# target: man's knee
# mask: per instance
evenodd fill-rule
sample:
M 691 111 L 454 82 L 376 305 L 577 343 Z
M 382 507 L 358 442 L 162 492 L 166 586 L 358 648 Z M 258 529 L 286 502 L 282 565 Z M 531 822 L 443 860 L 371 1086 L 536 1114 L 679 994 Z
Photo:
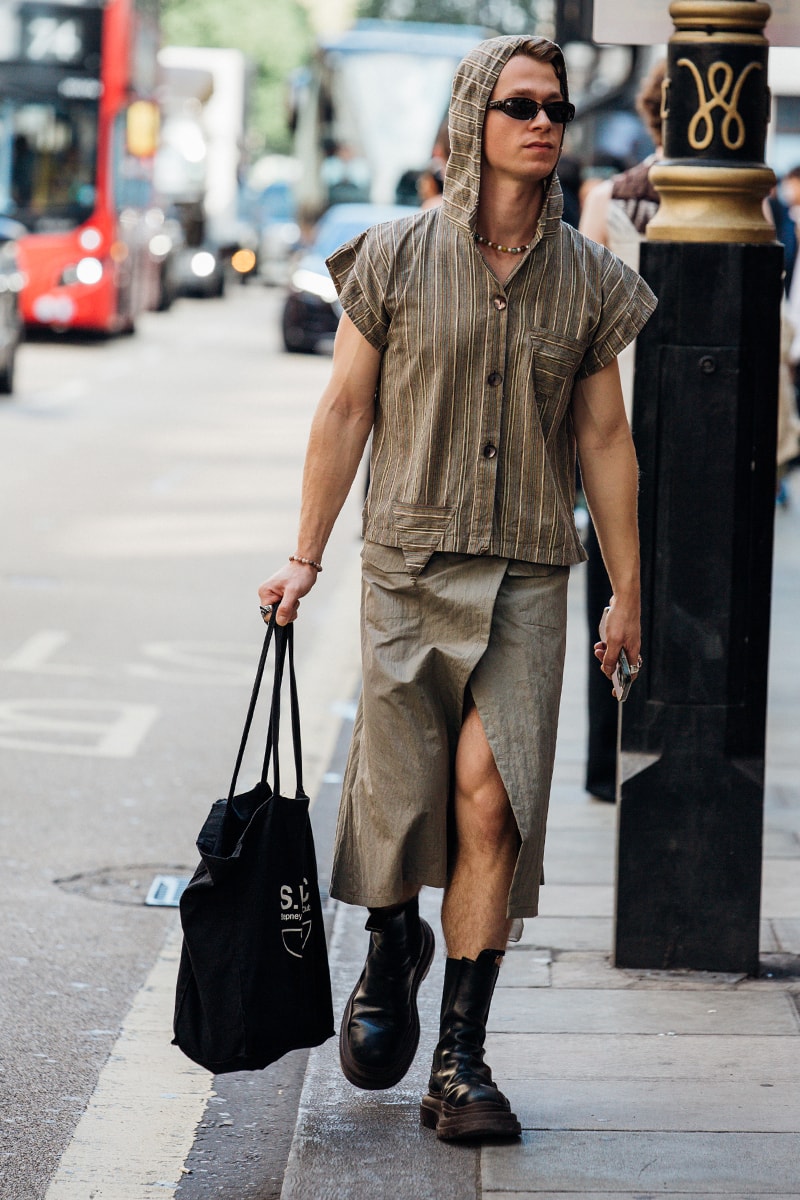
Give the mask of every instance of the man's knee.
M 506 841 L 510 832 L 516 828 L 507 793 L 491 753 L 487 747 L 487 754 L 480 755 L 472 761 L 468 759 L 461 764 L 462 768 L 457 774 L 456 782 L 457 826 L 460 830 L 492 848 Z
M 504 844 L 516 833 L 516 825 L 507 795 L 498 775 L 496 787 L 488 787 L 485 783 L 472 790 L 467 789 L 458 792 L 459 810 L 457 824 L 462 834 L 469 833 L 472 839 L 490 851 Z

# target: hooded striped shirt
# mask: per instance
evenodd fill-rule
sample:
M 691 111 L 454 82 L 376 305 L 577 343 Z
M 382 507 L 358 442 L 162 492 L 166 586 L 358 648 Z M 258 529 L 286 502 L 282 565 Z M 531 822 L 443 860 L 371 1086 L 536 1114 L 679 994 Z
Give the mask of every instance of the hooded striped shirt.
M 576 451 L 570 404 L 574 382 L 607 366 L 636 335 L 656 306 L 655 297 L 639 276 L 608 251 L 562 222 L 562 193 L 556 175 L 548 181 L 544 206 L 533 242 L 502 286 L 474 244 L 480 177 L 482 132 L 485 109 L 503 65 L 529 38 L 508 36 L 483 43 L 462 62 L 454 81 L 450 113 L 451 150 L 442 206 L 375 226 L 340 248 L 327 262 L 343 308 L 364 337 L 382 353 L 371 460 L 371 484 L 364 512 L 364 535 L 368 540 L 402 548 L 410 571 L 420 571 L 434 551 L 497 556 L 565 566 L 586 558 L 573 519 Z

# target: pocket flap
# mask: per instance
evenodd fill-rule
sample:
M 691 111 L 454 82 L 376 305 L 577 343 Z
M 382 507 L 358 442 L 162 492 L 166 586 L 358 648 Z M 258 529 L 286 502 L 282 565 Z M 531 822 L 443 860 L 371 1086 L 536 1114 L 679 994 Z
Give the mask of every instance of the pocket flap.
M 441 548 L 443 537 L 453 518 L 455 509 L 451 506 L 437 506 L 394 502 L 393 507 L 393 516 L 407 568 L 411 576 L 418 576 L 427 564 L 432 554 Z

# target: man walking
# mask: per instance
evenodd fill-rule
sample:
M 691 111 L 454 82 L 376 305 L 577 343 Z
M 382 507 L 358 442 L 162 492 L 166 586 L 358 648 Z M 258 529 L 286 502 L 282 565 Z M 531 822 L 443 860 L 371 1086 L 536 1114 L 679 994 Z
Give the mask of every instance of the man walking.
M 359 1088 L 390 1088 L 407 1073 L 419 1041 L 416 995 L 433 955 L 433 933 L 419 916 L 417 898 L 423 884 L 445 888 L 442 921 L 447 951 L 440 1034 L 420 1118 L 443 1139 L 518 1135 L 521 1127 L 483 1059 L 489 1006 L 513 919 L 536 915 L 563 668 L 568 568 L 585 557 L 572 517 L 576 444 L 585 488 L 615 596 L 599 658 L 609 676 L 623 647 L 635 667 L 640 651 L 639 561 L 636 516 L 637 467 L 619 386 L 615 357 L 640 329 L 656 304 L 644 282 L 613 255 L 563 224 L 556 168 L 566 124 L 573 118 L 562 51 L 544 38 L 493 38 L 474 49 L 457 69 L 450 111 L 451 152 L 442 206 L 373 228 L 337 251 L 328 262 L 344 311 L 336 341 L 331 379 L 314 418 L 305 465 L 298 545 L 288 564 L 258 589 L 262 605 L 278 605 L 278 623 L 292 621 L 321 569 L 322 553 L 372 430 L 371 482 L 364 513 L 362 616 L 363 689 L 344 783 L 330 894 L 369 909 L 367 960 L 342 1018 L 340 1048 L 343 1073 Z

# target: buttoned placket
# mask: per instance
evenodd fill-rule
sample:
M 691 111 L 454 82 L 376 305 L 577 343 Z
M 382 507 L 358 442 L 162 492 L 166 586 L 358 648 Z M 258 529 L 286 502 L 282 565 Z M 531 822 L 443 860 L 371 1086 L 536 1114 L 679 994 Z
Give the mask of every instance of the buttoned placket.
M 484 384 L 485 399 L 480 440 L 478 444 L 480 459 L 478 467 L 478 520 L 474 529 L 480 541 L 476 553 L 487 553 L 490 548 L 493 526 L 495 499 L 500 461 L 500 439 L 504 397 L 508 316 L 508 297 L 504 287 L 499 286 L 497 278 L 486 268 L 490 277 L 487 319 L 490 324 L 490 347 Z

